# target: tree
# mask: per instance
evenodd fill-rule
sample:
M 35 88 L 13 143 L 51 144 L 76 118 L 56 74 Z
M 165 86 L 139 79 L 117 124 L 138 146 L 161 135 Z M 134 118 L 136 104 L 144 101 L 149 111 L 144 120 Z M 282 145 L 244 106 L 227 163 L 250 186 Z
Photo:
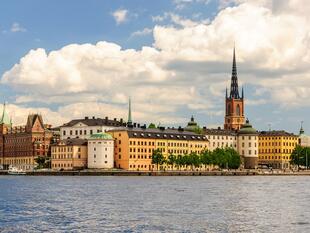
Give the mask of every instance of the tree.
M 50 164 L 51 162 L 49 158 L 45 156 L 37 156 L 39 157 L 35 158 L 35 162 L 37 163 L 37 168 L 39 169 L 46 168 L 50 168 Z
M 310 151 L 310 147 L 303 147 L 299 145 L 297 145 L 293 151 L 291 155 L 291 159 L 290 163 L 294 165 L 300 165 L 304 166 L 308 168 L 309 167 Z
M 238 169 L 240 167 L 241 161 L 240 156 L 237 151 L 232 148 L 226 148 L 225 151 L 229 159 L 228 160 L 228 168 L 231 169 Z
M 173 167 L 176 162 L 176 156 L 172 154 L 169 154 L 167 161 L 167 164 L 172 166 L 172 171 L 173 169 Z
M 204 151 L 200 154 L 200 159 L 201 163 L 205 166 L 205 169 L 207 165 L 209 165 L 213 164 L 212 161 L 211 155 L 212 153 L 210 151 L 206 150 Z
M 161 151 L 162 150 L 157 149 L 153 151 L 152 156 L 152 164 L 156 164 L 157 166 L 157 170 L 159 170 L 159 165 L 162 165 L 164 162 L 164 157 Z
M 150 129 L 155 129 L 156 127 L 156 125 L 154 123 L 150 123 L 148 127 Z

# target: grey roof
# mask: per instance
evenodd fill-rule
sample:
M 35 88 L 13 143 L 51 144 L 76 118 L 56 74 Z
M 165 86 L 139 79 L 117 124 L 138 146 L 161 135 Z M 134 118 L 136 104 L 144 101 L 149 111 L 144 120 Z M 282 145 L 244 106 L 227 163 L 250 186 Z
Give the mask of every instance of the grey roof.
M 122 122 L 122 120 L 119 121 L 115 119 L 113 120 L 107 118 L 101 119 L 103 118 L 90 118 L 86 117 L 82 119 L 76 119 L 69 121 L 71 122 L 66 123 L 59 127 L 71 127 L 75 125 L 80 122 L 88 126 L 112 126 L 117 127 L 124 126 L 124 122 Z
M 260 131 L 259 134 L 261 136 L 285 136 L 294 137 L 298 137 L 298 136 L 292 133 L 287 132 L 283 130 L 273 130 L 271 131 Z
M 237 135 L 236 131 L 232 130 L 224 129 L 212 129 L 204 128 L 203 130 L 203 134 L 206 135 L 222 135 L 231 136 L 235 136 Z
M 68 146 L 71 145 L 76 145 L 78 146 L 87 145 L 87 141 L 86 139 L 72 138 L 73 139 L 68 139 L 60 140 L 57 144 L 57 145 L 62 144 L 64 144 Z
M 208 141 L 208 139 L 203 135 L 202 135 L 187 131 L 175 129 L 161 129 L 157 128 L 153 129 L 147 128 L 135 128 L 121 127 L 123 128 L 119 128 L 112 130 L 110 130 L 110 132 L 117 131 L 128 131 L 128 134 L 129 138 L 145 138 L 160 139 L 181 140 L 189 140 L 204 141 Z

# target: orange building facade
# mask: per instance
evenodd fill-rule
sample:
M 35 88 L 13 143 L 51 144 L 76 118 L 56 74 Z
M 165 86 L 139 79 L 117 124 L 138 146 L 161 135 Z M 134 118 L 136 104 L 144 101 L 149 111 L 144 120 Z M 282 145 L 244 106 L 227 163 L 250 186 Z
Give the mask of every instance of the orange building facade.
M 128 128 L 121 128 L 107 132 L 111 134 L 115 141 L 114 154 L 114 159 L 115 167 L 120 169 L 148 171 L 157 169 L 156 165 L 152 164 L 152 155 L 154 150 L 159 149 L 165 158 L 167 158 L 169 154 L 180 155 L 195 153 L 200 153 L 203 151 L 208 149 L 209 142 L 205 136 L 179 130 L 163 129 Z M 171 167 L 164 165 L 161 169 L 172 169 Z

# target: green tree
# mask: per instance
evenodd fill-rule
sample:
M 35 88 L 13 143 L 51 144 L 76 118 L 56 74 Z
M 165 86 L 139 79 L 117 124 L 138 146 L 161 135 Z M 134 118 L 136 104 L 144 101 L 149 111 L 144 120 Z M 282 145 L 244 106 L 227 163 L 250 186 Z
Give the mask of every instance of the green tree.
M 157 128 L 155 127 L 157 126 L 153 123 L 150 123 L 148 127 L 148 128 L 153 129 Z
M 174 165 L 176 162 L 176 156 L 172 154 L 169 154 L 167 161 L 167 164 L 171 166 L 172 166 L 172 171 L 174 166 Z
M 152 156 L 152 164 L 156 164 L 157 166 L 157 170 L 159 170 L 159 165 L 162 165 L 163 164 L 165 160 L 163 155 L 161 151 L 162 150 L 157 149 L 153 151 Z
M 37 163 L 37 169 L 47 168 L 51 168 L 50 167 L 51 162 L 49 157 L 43 156 L 37 156 L 39 157 L 35 158 L 35 162 Z
M 181 155 L 177 155 L 175 161 L 176 166 L 177 165 L 179 171 L 180 169 L 180 167 L 183 166 L 184 162 L 183 164 L 183 156 Z
M 238 169 L 240 167 L 241 161 L 240 156 L 237 151 L 232 148 L 227 148 L 225 149 L 226 155 L 227 157 L 228 155 L 228 168 L 231 169 Z
M 310 147 L 303 147 L 299 145 L 297 145 L 293 151 L 291 155 L 291 159 L 290 163 L 294 165 L 309 167 L 310 151 Z
M 200 157 L 201 165 L 202 163 L 205 167 L 205 169 L 207 165 L 209 165 L 214 164 L 212 163 L 211 152 L 207 150 L 206 150 L 204 151 L 200 154 Z

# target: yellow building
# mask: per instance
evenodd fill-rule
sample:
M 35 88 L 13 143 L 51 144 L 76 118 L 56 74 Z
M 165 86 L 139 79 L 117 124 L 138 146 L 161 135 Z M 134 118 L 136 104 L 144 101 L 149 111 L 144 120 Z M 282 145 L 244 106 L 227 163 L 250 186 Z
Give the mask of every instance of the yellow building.
M 193 152 L 199 153 L 208 148 L 208 141 L 205 136 L 196 134 L 191 132 L 185 132 L 184 130 L 164 129 L 165 128 L 157 129 L 135 128 L 120 128 L 109 131 L 115 140 L 114 157 L 115 167 L 128 170 L 144 170 L 149 171 L 157 168 L 152 162 L 152 154 L 155 149 L 160 149 L 164 157 L 167 158 L 169 154 L 180 155 L 189 154 Z M 167 167 L 167 169 L 172 169 L 171 167 Z
M 75 139 L 68 139 L 62 140 L 55 145 L 52 145 L 51 150 L 51 168 L 55 170 L 70 170 L 86 168 L 87 166 L 87 157 L 88 159 L 87 150 L 87 140 L 74 138 Z
M 259 165 L 266 165 L 271 166 L 274 168 L 281 169 L 285 169 L 290 167 L 291 154 L 298 143 L 298 136 L 284 131 L 262 131 L 259 135 Z

